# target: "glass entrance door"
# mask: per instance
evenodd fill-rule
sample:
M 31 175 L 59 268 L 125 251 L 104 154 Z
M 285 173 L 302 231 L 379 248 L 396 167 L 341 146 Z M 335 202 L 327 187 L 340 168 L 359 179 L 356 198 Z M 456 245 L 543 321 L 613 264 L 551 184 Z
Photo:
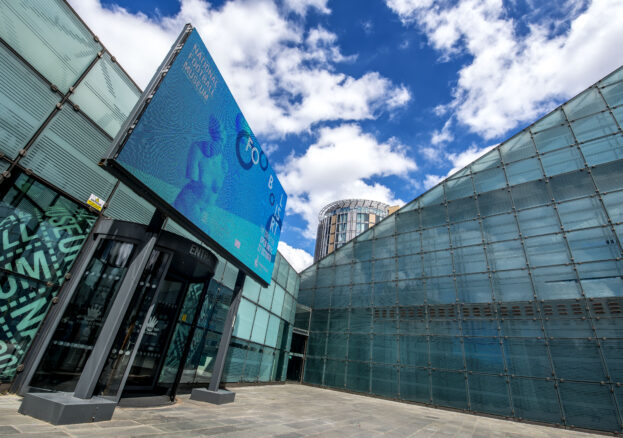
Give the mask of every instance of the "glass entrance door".
M 62 317 L 49 345 L 30 383 L 33 388 L 61 391 L 73 391 L 100 333 L 102 327 L 133 257 L 135 247 L 133 243 L 106 239 L 101 241 L 86 269 L 74 295 Z
M 152 314 L 147 320 L 144 334 L 128 376 L 124 390 L 125 395 L 129 393 L 163 395 L 167 393 L 170 387 L 166 385 L 158 385 L 158 378 L 166 352 L 180 308 L 181 301 L 185 297 L 189 284 L 182 279 L 177 279 L 169 275 L 164 280 L 155 303 Z

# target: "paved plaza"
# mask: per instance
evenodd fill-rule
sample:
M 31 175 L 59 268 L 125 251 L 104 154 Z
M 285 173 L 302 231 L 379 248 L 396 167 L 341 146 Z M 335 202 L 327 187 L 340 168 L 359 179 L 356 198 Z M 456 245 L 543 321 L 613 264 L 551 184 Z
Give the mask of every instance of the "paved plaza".
M 207 436 L 230 437 L 280 437 L 285 438 L 310 437 L 439 437 L 484 438 L 488 437 L 575 438 L 601 436 L 550 427 L 526 424 L 408 404 L 295 384 L 235 388 L 236 400 L 233 404 L 217 406 L 191 401 L 187 395 L 180 396 L 177 404 L 156 408 L 117 408 L 112 421 L 96 423 L 62 426 L 54 426 L 17 413 L 21 398 L 13 395 L 0 396 L 0 437 L 89 437 L 167 437 L 186 438 Z

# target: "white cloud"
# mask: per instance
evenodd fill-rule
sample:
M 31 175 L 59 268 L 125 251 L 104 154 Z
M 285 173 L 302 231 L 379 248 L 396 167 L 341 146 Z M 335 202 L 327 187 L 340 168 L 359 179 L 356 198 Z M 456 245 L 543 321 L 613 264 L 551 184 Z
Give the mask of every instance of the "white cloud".
M 452 122 L 452 118 L 449 118 L 444 124 L 441 130 L 435 130 L 432 135 L 431 142 L 433 145 L 437 145 L 449 142 L 453 140 L 454 136 L 451 131 Z
M 316 144 L 311 145 L 303 155 L 292 155 L 283 165 L 278 167 L 279 178 L 289 197 L 287 206 L 289 213 L 301 215 L 307 224 L 303 235 L 311 240 L 316 237 L 317 216 L 322 207 L 333 201 L 348 198 L 362 198 L 375 200 L 394 205 L 404 203 L 400 199 L 396 199 L 392 191 L 383 184 L 369 182 L 369 178 L 397 175 L 408 179 L 408 173 L 417 169 L 415 161 L 407 155 L 407 149 L 393 138 L 381 143 L 370 134 L 364 133 L 358 125 L 347 124 L 336 127 L 319 129 Z
M 327 5 L 328 0 L 285 0 L 284 3 L 287 9 L 292 11 L 300 15 L 305 15 L 308 9 L 313 8 L 319 12 L 324 14 L 328 14 L 331 12 Z
M 355 59 L 340 52 L 336 35 L 320 27 L 307 30 L 301 20 L 287 20 L 288 10 L 304 15 L 310 7 L 322 13 L 329 13 L 326 0 L 287 1 L 282 9 L 272 0 L 253 0 L 229 1 L 217 9 L 204 0 L 181 0 L 181 9 L 177 15 L 152 18 L 142 14 L 133 14 L 117 6 L 103 7 L 99 0 L 71 0 L 71 4 L 139 85 L 145 86 L 186 22 L 191 22 L 199 32 L 255 133 L 266 138 L 282 138 L 285 134 L 307 132 L 315 124 L 333 120 L 354 121 L 376 118 L 380 113 L 404 106 L 412 98 L 406 86 L 395 84 L 375 71 L 356 77 L 335 72 L 335 64 Z
M 584 0 L 575 0 L 557 5 L 566 15 L 565 19 L 544 18 L 532 13 L 528 19 L 541 21 L 528 23 L 526 32 L 520 32 L 518 20 L 510 18 L 502 0 L 462 0 L 456 3 L 427 0 L 386 0 L 388 6 L 397 13 L 405 24 L 412 24 L 423 30 L 432 46 L 439 51 L 443 60 L 467 54 L 473 59 L 459 70 L 457 85 L 453 92 L 452 101 L 437 108 L 440 112 L 448 110 L 453 112 L 458 121 L 485 138 L 493 138 L 537 117 L 552 108 L 557 103 L 577 93 L 619 66 L 623 57 L 623 0 L 594 0 L 584 9 Z
M 313 263 L 313 256 L 304 250 L 303 249 L 295 248 L 289 245 L 283 241 L 280 241 L 278 245 L 278 250 L 282 255 L 290 264 L 297 272 L 300 272 L 309 266 Z

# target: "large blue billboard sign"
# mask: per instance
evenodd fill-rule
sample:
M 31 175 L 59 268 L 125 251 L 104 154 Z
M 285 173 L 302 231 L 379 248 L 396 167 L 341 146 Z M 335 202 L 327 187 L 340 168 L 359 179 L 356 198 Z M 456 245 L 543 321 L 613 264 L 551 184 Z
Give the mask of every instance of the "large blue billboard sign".
M 190 223 L 207 236 L 207 242 L 246 267 L 246 271 L 269 283 L 276 254 L 287 196 L 254 135 L 196 30 L 188 32 L 183 45 L 168 67 L 160 71 L 162 78 L 149 102 L 145 104 L 135 123 L 110 159 L 132 177 L 131 181 L 144 185 L 142 193 L 150 191 L 167 206 L 165 210 L 184 223 Z

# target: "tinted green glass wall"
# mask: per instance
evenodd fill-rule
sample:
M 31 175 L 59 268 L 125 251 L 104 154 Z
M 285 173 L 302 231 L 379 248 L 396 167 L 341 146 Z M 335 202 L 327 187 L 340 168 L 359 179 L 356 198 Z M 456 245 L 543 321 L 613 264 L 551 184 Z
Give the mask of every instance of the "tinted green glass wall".
M 618 70 L 415 200 L 362 235 L 302 273 L 299 302 L 313 307 L 304 382 L 405 400 L 527 420 L 607 431 L 621 431 L 623 402 L 623 263 L 622 258 L 623 214 L 623 69 Z
M 238 311 L 225 369 L 223 380 L 227 382 L 252 382 L 285 381 L 286 371 L 293 327 L 300 279 L 297 273 L 282 256 L 278 253 L 270 285 L 265 288 L 247 277 L 243 290 L 243 297 Z
M 155 212 L 155 208 L 97 165 L 140 95 L 141 91 L 106 49 L 68 5 L 63 0 L 0 0 L 0 232 L 3 236 L 0 245 L 0 384 L 12 381 L 55 296 L 63 292 L 62 285 L 95 221 L 102 217 L 147 224 Z M 245 296 L 252 305 L 240 306 L 239 319 L 254 321 L 256 307 L 263 310 L 253 327 L 254 337 L 244 336 L 234 340 L 230 360 L 242 365 L 243 372 L 228 375 L 230 380 L 269 381 L 280 375 L 268 367 L 270 356 L 281 366 L 289 346 L 289 334 L 283 330 L 293 319 L 289 312 L 298 289 L 298 276 L 279 254 L 273 277 L 279 284 L 258 297 L 250 296 L 251 284 L 245 286 Z M 220 259 L 201 321 L 206 323 L 197 330 L 183 383 L 203 383 L 212 375 L 208 358 L 216 354 L 238 269 Z M 174 222 L 167 221 L 164 229 L 199 243 L 197 239 Z M 86 203 L 92 193 L 107 202 L 102 212 L 90 209 Z M 260 357 L 255 375 L 244 365 L 249 360 Z M 262 312 L 269 316 L 264 325 Z

